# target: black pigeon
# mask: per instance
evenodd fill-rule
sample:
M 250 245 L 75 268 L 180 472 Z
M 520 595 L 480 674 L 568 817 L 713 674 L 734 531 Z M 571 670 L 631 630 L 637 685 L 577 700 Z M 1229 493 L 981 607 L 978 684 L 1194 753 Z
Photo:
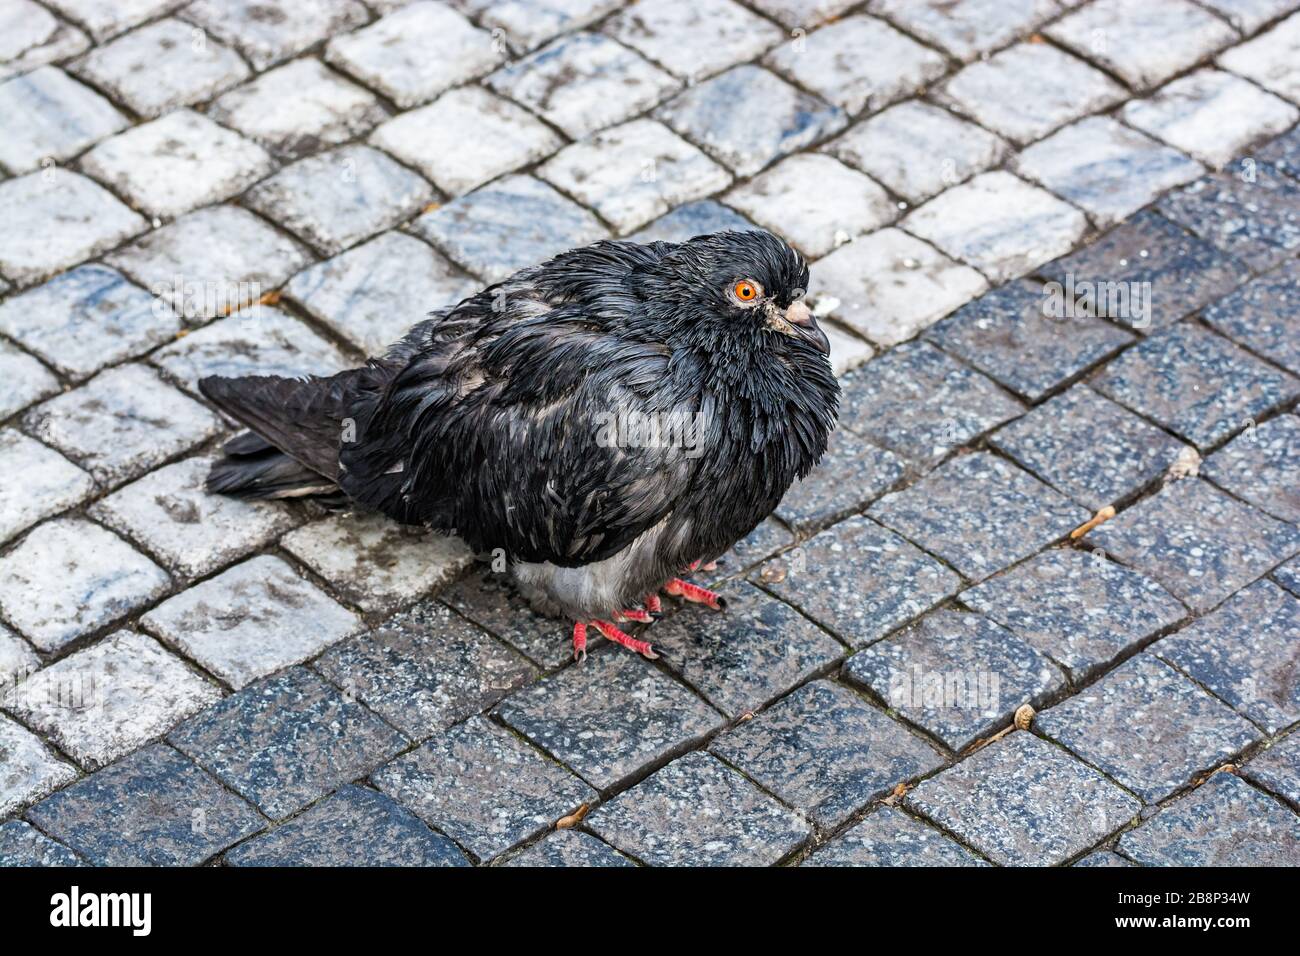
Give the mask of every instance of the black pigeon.
M 720 555 L 770 513 L 796 478 L 805 476 L 823 454 L 836 419 L 839 389 L 828 360 L 829 343 L 802 299 L 809 269 L 800 254 L 769 232 L 753 231 L 702 235 L 683 243 L 602 241 L 527 269 L 417 324 L 385 356 L 329 377 L 207 377 L 199 383 L 202 393 L 253 431 L 231 440 L 207 479 L 210 491 L 255 498 L 331 495 L 406 523 L 459 535 L 478 553 L 505 558 L 521 590 L 537 610 L 573 619 L 575 656 L 585 656 L 586 625 L 650 658 L 652 646 L 622 633 L 613 621 L 646 619 L 659 608 L 658 590 L 720 608 L 721 598 L 676 576 Z

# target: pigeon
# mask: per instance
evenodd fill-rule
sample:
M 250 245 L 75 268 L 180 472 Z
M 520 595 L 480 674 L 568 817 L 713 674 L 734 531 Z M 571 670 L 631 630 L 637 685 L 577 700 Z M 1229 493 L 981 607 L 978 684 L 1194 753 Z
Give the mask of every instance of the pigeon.
M 210 492 L 252 498 L 314 497 L 458 536 L 482 557 L 497 558 L 535 610 L 573 621 L 573 656 L 585 661 L 588 624 L 606 638 L 652 659 L 658 656 L 651 643 L 629 636 L 617 624 L 653 620 L 662 610 L 659 591 L 721 610 L 724 597 L 684 579 L 691 569 L 718 559 L 773 511 L 794 481 L 807 475 L 824 453 L 838 415 L 839 387 L 828 358 L 830 343 L 804 300 L 810 273 L 804 257 L 772 233 L 756 230 L 712 233 L 678 243 L 602 240 L 528 268 L 422 320 L 382 356 L 332 376 L 209 376 L 198 382 L 201 393 L 248 429 L 225 444 L 206 481 Z

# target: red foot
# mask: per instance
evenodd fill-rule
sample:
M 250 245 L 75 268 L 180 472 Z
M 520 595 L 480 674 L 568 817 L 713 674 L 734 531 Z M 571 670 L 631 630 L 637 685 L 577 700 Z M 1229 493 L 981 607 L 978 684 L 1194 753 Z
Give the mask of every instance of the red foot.
M 651 594 L 645 600 L 645 606 L 647 611 L 651 614 L 657 614 L 662 613 L 662 604 L 658 594 Z
M 664 589 L 669 595 L 681 597 L 688 602 L 704 604 L 716 610 L 721 610 L 725 608 L 726 602 L 724 598 L 712 591 L 683 580 L 679 578 L 674 578 L 668 582 Z
M 639 609 L 633 609 L 629 610 L 623 610 L 616 615 L 616 620 L 637 622 L 642 623 L 652 623 L 654 619 L 647 611 Z
M 574 659 L 581 662 L 586 660 L 587 628 L 586 623 L 579 621 L 574 622 L 573 639 L 573 653 Z
M 690 563 L 687 570 L 692 573 L 701 570 L 710 572 L 717 570 L 718 565 L 716 561 L 703 562 L 700 558 Z
M 650 643 L 636 639 L 626 634 L 610 623 L 595 619 L 592 624 L 607 639 L 630 649 L 652 660 L 658 659 L 659 655 L 655 653 Z

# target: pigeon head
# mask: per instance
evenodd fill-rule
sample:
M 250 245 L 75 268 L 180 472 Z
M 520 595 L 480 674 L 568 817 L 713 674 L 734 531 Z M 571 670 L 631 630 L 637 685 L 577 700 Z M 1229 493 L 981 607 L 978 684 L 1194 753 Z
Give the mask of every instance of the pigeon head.
M 701 341 L 740 340 L 775 349 L 794 358 L 822 360 L 829 354 L 829 343 L 804 300 L 809 280 L 809 267 L 801 255 L 781 239 L 765 231 L 728 231 L 699 236 L 680 244 L 649 267 L 643 275 L 639 291 L 651 305 L 651 314 L 676 325 L 681 333 Z

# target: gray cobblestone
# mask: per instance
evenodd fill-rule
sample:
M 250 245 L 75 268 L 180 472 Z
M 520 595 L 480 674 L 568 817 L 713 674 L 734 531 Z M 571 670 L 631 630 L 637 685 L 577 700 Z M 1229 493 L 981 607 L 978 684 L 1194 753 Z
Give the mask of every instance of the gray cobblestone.
M 0 274 L 18 283 L 32 283 L 59 270 L 91 258 L 145 229 L 146 222 L 97 184 L 84 177 L 59 168 L 53 168 L 0 182 L 0 219 L 9 225 L 0 235 Z M 42 236 L 41 243 L 31 243 L 28 238 L 34 235 Z
M 1124 89 L 1104 74 L 1050 45 L 1041 43 L 1023 43 L 1004 50 L 990 58 L 972 63 L 945 84 L 938 93 L 941 99 L 994 132 L 1020 144 L 1037 140 L 1079 117 L 1108 107 L 1125 97 Z
M 621 232 L 631 231 L 680 203 L 700 198 L 727 186 L 731 179 L 727 172 L 657 121 L 638 120 L 596 134 L 587 141 L 570 145 L 540 167 L 539 175 L 590 205 Z
M 845 112 L 795 88 L 763 68 L 743 65 L 692 87 L 657 110 L 655 115 L 677 132 L 700 144 L 704 150 L 742 177 L 752 175 L 778 159 L 840 131 L 847 123 Z M 764 103 L 764 110 L 757 115 L 736 113 L 735 104 L 746 100 Z
M 1156 802 L 1191 782 L 1196 773 L 1214 768 L 1261 737 L 1258 730 L 1180 674 L 1148 654 L 1140 654 L 1067 701 L 1035 716 L 1035 730 L 1054 738 L 1148 802 Z
M 59 381 L 48 369 L 31 356 L 0 340 L 0 418 L 5 418 L 25 407 L 50 395 L 59 389 Z
M 1300 532 L 1226 496 L 1199 479 L 1187 478 L 1170 485 L 1093 531 L 1086 540 L 1160 582 L 1195 611 L 1204 612 L 1300 550 Z
M 163 561 L 177 576 L 190 579 L 200 577 L 226 565 L 269 543 L 296 523 L 293 514 L 280 503 L 243 500 L 209 494 L 203 485 L 214 458 L 205 456 L 186 459 L 154 471 L 95 503 L 89 511 L 95 519 L 138 542 Z
M 1300 683 L 1288 661 L 1271 659 L 1269 648 L 1295 647 L 1300 638 L 1300 600 L 1265 579 L 1243 589 L 1206 617 L 1156 644 L 1154 652 L 1192 677 L 1238 711 L 1272 734 L 1300 719 Z
M 536 671 L 524 659 L 439 603 L 424 603 L 398 614 L 379 628 L 331 648 L 314 664 L 317 670 L 415 740 L 423 739 L 491 706 L 508 693 L 531 680 Z
M 235 46 L 258 71 L 306 49 L 333 34 L 355 28 L 368 20 L 365 8 L 355 0 L 315 0 L 305 3 L 294 0 L 196 0 L 183 10 L 186 18 L 204 27 L 222 41 Z
M 768 64 L 847 112 L 855 114 L 865 109 L 875 111 L 914 92 L 942 75 L 946 66 L 944 57 L 911 39 L 881 20 L 865 16 L 851 16 L 840 19 L 805 36 L 801 35 L 770 54 L 766 60 Z
M 171 218 L 237 194 L 272 170 L 272 160 L 261 147 L 189 110 L 181 109 L 98 144 L 79 160 L 83 170 L 127 197 L 139 208 L 156 217 Z
M 372 147 L 353 145 L 297 162 L 249 191 L 244 200 L 267 218 L 280 223 L 326 255 L 332 255 L 413 216 L 433 198 L 433 190 L 423 179 Z
M 786 604 L 771 598 L 749 583 L 741 583 L 723 590 L 728 604 L 723 614 L 686 606 L 648 631 L 646 637 L 676 673 L 721 711 L 731 717 L 763 707 L 801 681 L 828 667 L 845 652 L 840 644 Z
M 1249 277 L 1245 265 L 1155 213 L 1144 210 L 1095 242 L 1038 270 L 1045 277 L 1060 284 L 1066 307 L 1072 302 L 1076 310 L 1093 311 L 1144 333 L 1170 325 L 1190 312 L 1222 296 Z M 1109 294 L 1107 282 L 1129 289 L 1128 297 Z M 1146 288 L 1145 303 L 1140 297 Z
M 806 478 L 795 482 L 776 509 L 776 515 L 801 534 L 813 531 L 860 510 L 895 484 L 906 473 L 907 465 L 892 453 L 860 439 L 844 429 L 832 435 L 826 454 Z
M 1294 805 L 1300 805 L 1300 735 L 1293 733 L 1284 740 L 1274 744 L 1254 757 L 1240 769 L 1241 775 L 1270 791 L 1284 797 Z
M 1118 845 L 1124 854 L 1146 866 L 1295 866 L 1300 858 L 1300 818 L 1231 773 L 1218 773 L 1193 793 L 1165 808 L 1141 826 L 1122 835 Z
M 803 866 L 845 866 L 849 867 L 878 866 L 982 866 L 986 863 L 936 830 L 918 821 L 903 811 L 890 807 L 881 807 L 850 829 L 834 839 L 804 862 Z
M 1041 865 L 1060 863 L 1084 850 L 1131 819 L 1140 809 L 1140 803 L 1100 775 L 1045 741 L 1020 730 L 984 748 L 965 761 L 925 781 L 904 798 L 908 806 L 926 815 L 997 863 L 1008 865 Z
M 251 839 L 226 854 L 225 863 L 234 866 L 467 866 L 469 861 L 452 842 L 432 831 L 411 814 L 385 796 L 367 788 L 348 785 L 274 831 Z
M 639 242 L 662 241 L 681 242 L 699 235 L 728 229 L 743 231 L 755 229 L 754 224 L 730 208 L 711 200 L 683 204 L 627 238 Z
M 76 778 L 77 772 L 72 766 L 60 760 L 33 734 L 14 721 L 0 714 L 0 815 L 7 815 L 43 797 L 50 792 Z
M 698 81 L 736 63 L 756 57 L 782 40 L 782 32 L 730 0 L 663 0 L 654 4 L 633 5 L 615 16 L 605 27 L 610 34 L 686 80 Z
M 862 517 L 849 519 L 814 537 L 798 549 L 774 559 L 752 577 L 853 646 L 861 647 L 880 638 L 957 591 L 960 582 L 956 575 L 901 538 L 872 521 Z
M 621 867 L 636 866 L 631 860 L 598 839 L 584 832 L 568 829 L 555 831 L 537 843 L 512 857 L 504 865 L 512 867 Z
M 317 676 L 302 668 L 293 668 L 277 676 L 257 682 L 178 726 L 166 739 L 272 818 L 281 820 L 344 783 L 357 778 L 392 757 L 406 745 L 403 737 L 365 708 L 349 700 Z
M 296 318 L 277 308 L 255 305 L 202 328 L 155 352 L 151 360 L 193 392 L 197 392 L 197 381 L 205 376 L 278 375 L 294 377 L 309 374 L 329 374 L 350 364 L 336 347 Z
M 1094 555 L 1071 549 L 1054 549 L 1037 556 L 960 594 L 959 601 L 1003 625 L 1031 646 L 1068 670 L 1075 682 L 1186 616 L 1185 608 L 1156 583 L 1137 572 Z
M 745 778 L 707 754 L 693 753 L 683 756 L 591 814 L 586 823 L 597 835 L 652 865 L 736 866 L 775 863 L 799 846 L 810 834 L 808 823 L 751 785 Z
M 814 296 L 830 303 L 830 313 L 857 332 L 882 345 L 892 345 L 903 341 L 987 290 L 989 284 L 977 271 L 954 261 L 923 242 L 897 229 L 885 228 L 842 247 L 820 261 L 811 281 Z
M 1056 396 L 996 432 L 989 441 L 1025 467 L 1094 512 L 1141 489 L 1166 472 L 1187 446 L 1081 383 Z
M 867 511 L 871 516 L 951 563 L 960 573 L 974 580 L 982 579 L 1062 537 L 1089 517 L 1088 513 L 1026 473 L 987 453 L 977 453 L 955 458 L 908 489 L 885 496 Z
M 995 283 L 1020 276 L 1071 249 L 1087 229 L 1084 215 L 1046 192 L 1004 171 L 987 172 L 940 195 L 909 215 L 901 224 L 909 231 L 936 244 L 944 252 L 979 269 Z
M 1118 75 L 1136 90 L 1155 86 L 1236 39 L 1235 31 L 1207 11 L 1186 0 L 1151 0 L 1137 5 L 1122 0 L 1096 0 L 1047 28 L 1047 34 L 1083 56 L 1094 60 Z
M 508 574 L 492 569 L 491 565 L 482 565 L 479 569 L 461 577 L 440 594 L 440 599 L 467 618 L 508 643 L 533 661 L 550 670 L 571 660 L 570 632 L 561 622 L 545 618 L 531 610 L 526 602 L 508 582 Z
M 482 717 L 473 717 L 374 773 L 375 784 L 426 822 L 452 837 L 479 860 L 490 860 L 552 826 L 555 821 L 594 801 L 597 795 L 581 781 L 510 734 Z
M 710 749 L 790 805 L 800 809 L 822 828 L 834 828 L 875 797 L 889 793 L 895 786 L 938 767 L 942 756 L 931 746 L 848 689 L 824 680 L 802 687 L 769 710 L 715 739 Z
M 1051 290 L 1046 284 L 1023 280 L 1004 284 L 958 310 L 955 314 L 930 328 L 924 338 L 966 361 L 1017 394 L 1036 401 L 1053 388 L 1133 341 L 1131 336 L 1098 319 L 1085 309 L 1077 309 L 1075 316 L 1052 316 Z
M 644 659 L 617 649 L 595 647 L 583 666 L 569 667 L 515 693 L 498 705 L 495 711 L 505 723 L 556 757 L 597 788 L 608 790 L 621 786 L 641 768 L 698 741 L 724 723 L 721 716 Z M 588 640 L 600 644 L 593 634 Z
M 570 35 L 517 62 L 508 65 L 487 79 L 487 84 L 496 91 L 528 107 L 575 139 L 625 120 L 653 106 L 680 87 L 679 81 L 607 36 L 586 32 Z
M 190 322 L 221 316 L 251 304 L 309 262 L 307 251 L 248 211 L 228 204 L 194 211 L 108 255 L 107 261 L 133 278 Z
M 49 11 L 30 0 L 11 0 L 0 7 L 0 35 L 5 38 L 0 47 L 0 78 L 5 78 L 34 69 L 44 64 L 61 60 L 84 51 L 90 42 L 83 32 L 55 18 Z
M 217 433 L 221 423 L 212 413 L 162 382 L 154 371 L 135 363 L 106 370 L 78 389 L 60 395 L 31 410 L 23 419 L 24 428 L 61 452 L 90 472 L 100 484 L 111 485 L 133 478 Z
M 1300 380 L 1272 368 L 1230 342 L 1194 324 L 1183 323 L 1150 337 L 1112 362 L 1092 383 L 1098 391 L 1156 421 L 1205 450 L 1242 428 L 1248 427 L 1266 412 L 1300 394 Z
M 1248 425 L 1246 431 L 1208 459 L 1202 467 L 1201 474 L 1241 498 L 1278 518 L 1300 524 L 1300 419 L 1293 415 L 1283 415 L 1260 426 Z
M 304 661 L 360 629 L 360 619 L 301 578 L 279 558 L 264 555 L 253 558 L 168 599 L 141 619 L 142 626 L 178 648 L 237 689 L 286 666 Z
M 74 867 L 83 865 L 80 859 L 67 848 L 43 835 L 29 824 L 19 819 L 0 825 L 0 867 Z
M 128 120 L 100 95 L 74 80 L 55 67 L 46 66 L 0 83 L 0 164 L 13 173 L 25 173 L 45 164 L 67 159 L 96 142 L 118 132 L 128 125 Z
M 1016 162 L 1017 170 L 1085 210 L 1096 224 L 1105 226 L 1122 220 L 1151 202 L 1168 189 L 1191 181 L 1204 171 L 1201 165 L 1178 152 L 1124 126 L 1108 117 L 1089 117 L 1069 126 L 1021 153 Z
M 1206 69 L 1174 81 L 1146 100 L 1136 100 L 1126 104 L 1121 113 L 1125 121 L 1217 168 L 1224 166 L 1254 141 L 1280 132 L 1294 124 L 1300 113 L 1286 102 L 1231 74 Z
M 885 191 L 870 179 L 830 157 L 816 154 L 802 154 L 787 158 L 760 175 L 727 194 L 726 200 L 763 228 L 779 231 L 808 256 L 818 257 L 857 236 L 868 233 L 893 219 L 898 212 Z
M 1248 174 L 1243 170 L 1207 177 L 1164 197 L 1156 208 L 1219 248 L 1241 259 L 1257 271 L 1263 271 L 1293 256 L 1300 247 L 1300 184 L 1261 162 L 1251 167 Z
M 41 651 L 53 651 L 84 635 L 107 626 L 158 597 L 169 587 L 169 575 L 113 534 L 80 518 L 59 518 L 38 527 L 0 559 L 0 612 Z
M 1203 311 L 1202 317 L 1212 327 L 1253 351 L 1300 375 L 1300 343 L 1288 334 L 1287 317 L 1300 308 L 1300 261 L 1285 265 L 1243 286 L 1231 295 L 1220 300 Z
M 260 830 L 265 823 L 252 807 L 220 786 L 212 776 L 173 749 L 161 743 L 148 746 L 40 802 L 27 813 L 33 822 L 96 866 L 175 866 L 200 864 L 228 846 Z
M 443 4 L 420 0 L 399 9 L 367 27 L 332 39 L 326 47 L 326 58 L 391 99 L 402 109 L 428 101 L 450 87 L 488 72 L 500 59 L 491 34 L 473 27 L 463 16 Z
M 1050 660 L 996 623 L 980 615 L 940 609 L 888 639 L 877 643 L 851 657 L 845 667 L 846 678 L 871 691 L 889 707 L 911 722 L 928 730 L 953 750 L 960 750 L 1010 723 L 1013 712 L 1024 703 L 1036 705 L 1064 684 L 1063 674 Z

